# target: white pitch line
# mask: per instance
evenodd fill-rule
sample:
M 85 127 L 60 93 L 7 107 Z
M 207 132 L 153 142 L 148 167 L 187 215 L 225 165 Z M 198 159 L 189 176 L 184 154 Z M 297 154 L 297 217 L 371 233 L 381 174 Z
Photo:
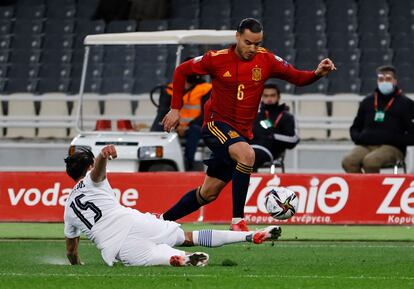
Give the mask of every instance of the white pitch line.
M 140 273 L 134 274 L 87 274 L 71 273 L 67 274 L 53 273 L 24 273 L 4 272 L 0 272 L 0 276 L 7 277 L 112 277 L 154 277 L 158 278 L 163 277 L 169 278 L 172 277 L 188 277 L 211 278 L 216 278 L 218 279 L 223 277 L 222 275 L 204 274 L 168 274 L 164 275 L 158 274 L 144 274 Z M 373 280 L 414 280 L 414 277 L 408 276 L 362 276 L 343 276 L 321 275 L 280 275 L 274 274 L 258 275 L 250 274 L 248 275 L 231 276 L 231 277 L 242 278 L 278 278 L 293 279 L 297 278 L 302 279 L 334 279 Z

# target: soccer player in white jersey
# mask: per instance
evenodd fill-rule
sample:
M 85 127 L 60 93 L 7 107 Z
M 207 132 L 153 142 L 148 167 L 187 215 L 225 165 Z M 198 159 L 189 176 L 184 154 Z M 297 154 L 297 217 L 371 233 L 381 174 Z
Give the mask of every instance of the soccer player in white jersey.
M 189 253 L 172 247 L 177 246 L 195 246 L 216 247 L 226 244 L 240 242 L 250 242 L 259 244 L 266 240 L 275 240 L 282 234 L 279 226 L 270 226 L 262 230 L 254 232 L 245 232 L 210 230 L 204 230 L 189 232 L 184 232 L 178 223 L 162 220 L 149 213 L 142 213 L 137 210 L 123 206 L 118 202 L 106 177 L 106 167 L 107 161 L 118 157 L 114 145 L 108 145 L 103 148 L 96 159 L 91 151 L 87 149 L 79 149 L 65 159 L 67 174 L 77 182 L 67 200 L 64 215 L 64 230 L 66 241 L 67 257 L 72 265 L 81 264 L 78 253 L 79 237 L 81 232 L 101 250 L 102 259 L 111 267 L 115 261 L 119 261 L 128 266 L 141 266 L 162 265 L 183 266 L 187 265 L 202 266 L 207 264 L 209 256 L 204 252 Z

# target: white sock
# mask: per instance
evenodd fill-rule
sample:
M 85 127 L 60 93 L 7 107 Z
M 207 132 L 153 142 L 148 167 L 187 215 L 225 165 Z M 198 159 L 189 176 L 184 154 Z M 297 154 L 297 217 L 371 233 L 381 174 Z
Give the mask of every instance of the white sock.
M 193 231 L 193 241 L 194 245 L 197 245 L 207 247 L 216 247 L 228 244 L 240 242 L 244 242 L 248 241 L 246 237 L 251 236 L 252 232 L 227 231 L 221 230 L 202 230 L 198 231 Z
M 244 219 L 242 218 L 232 218 L 232 219 L 231 223 L 234 224 L 236 224 L 242 220 Z

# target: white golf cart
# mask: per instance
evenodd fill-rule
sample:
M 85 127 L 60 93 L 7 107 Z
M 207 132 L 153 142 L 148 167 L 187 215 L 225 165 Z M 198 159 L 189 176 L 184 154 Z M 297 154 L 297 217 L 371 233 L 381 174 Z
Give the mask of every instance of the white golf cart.
M 84 39 L 85 50 L 77 109 L 76 128 L 79 133 L 71 142 L 71 150 L 75 150 L 79 146 L 91 148 L 94 154 L 98 154 L 103 146 L 109 144 L 116 144 L 118 152 L 118 158 L 109 164 L 108 170 L 115 172 L 160 171 L 184 171 L 183 153 L 178 136 L 175 132 L 168 133 L 164 132 L 120 131 L 94 131 L 90 125 L 88 130 L 85 124 L 88 120 L 94 122 L 98 119 L 92 119 L 84 111 L 84 102 L 93 99 L 102 100 L 102 96 L 90 96 L 84 95 L 84 91 L 90 50 L 91 46 L 98 45 L 177 45 L 177 51 L 176 66 L 180 63 L 182 48 L 188 44 L 227 44 L 233 42 L 235 37 L 235 32 L 227 30 L 169 30 L 171 31 L 143 32 L 89 35 Z M 119 100 L 136 100 L 133 95 L 124 96 Z M 156 114 L 147 116 L 154 118 Z M 108 115 L 102 118 L 108 119 Z M 135 119 L 128 116 L 128 119 Z M 117 119 L 113 116 L 112 120 Z

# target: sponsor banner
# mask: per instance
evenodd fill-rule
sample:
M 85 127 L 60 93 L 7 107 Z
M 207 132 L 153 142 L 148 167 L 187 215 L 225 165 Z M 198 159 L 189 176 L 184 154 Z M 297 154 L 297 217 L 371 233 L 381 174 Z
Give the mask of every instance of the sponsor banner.
M 245 209 L 245 217 L 250 224 L 286 223 L 301 224 L 369 224 L 414 225 L 414 176 L 406 175 L 300 174 L 284 174 L 278 175 L 254 174 L 251 178 Z M 64 173 L 27 172 L 1 172 L 0 177 L 0 221 L 24 221 L 63 222 L 63 210 L 67 197 L 75 183 Z M 116 195 L 122 204 L 144 211 L 161 213 L 176 203 L 183 194 L 201 184 L 204 178 L 204 173 L 109 173 L 108 178 Z M 264 198 L 267 192 L 278 186 L 288 187 L 297 194 L 299 201 L 298 212 L 287 221 L 276 221 L 266 213 L 264 206 Z M 227 185 L 216 201 L 204 207 L 201 212 L 196 212 L 180 220 L 180 222 L 194 222 L 200 219 L 200 213 L 205 222 L 228 223 L 231 218 L 232 204 L 231 185 Z
M 321 174 L 296 174 L 274 175 L 262 175 L 258 174 L 251 177 L 245 208 L 245 219 L 252 224 L 275 224 L 279 223 L 304 224 L 376 224 L 399 225 L 414 225 L 414 177 L 407 175 L 373 175 L 339 174 L 335 175 Z M 288 220 L 278 221 L 268 215 L 264 206 L 265 195 L 272 189 L 278 186 L 287 187 L 295 192 L 299 199 L 298 212 Z M 205 219 L 214 222 L 218 222 L 224 218 L 228 221 L 231 217 L 231 193 L 220 196 L 221 201 L 210 204 L 209 208 L 205 210 Z

